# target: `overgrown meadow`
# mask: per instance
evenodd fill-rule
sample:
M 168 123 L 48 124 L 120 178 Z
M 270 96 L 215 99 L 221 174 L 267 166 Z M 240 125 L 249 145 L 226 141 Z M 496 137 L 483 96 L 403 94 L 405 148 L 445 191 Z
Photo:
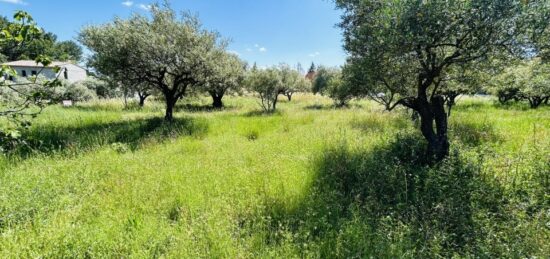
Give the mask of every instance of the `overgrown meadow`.
M 225 110 L 211 110 L 207 98 L 178 104 L 175 122 L 171 126 L 163 122 L 163 103 L 150 103 L 142 110 L 136 108 L 124 109 L 120 100 L 82 103 L 70 108 L 49 106 L 23 135 L 28 143 L 0 161 L 0 258 L 57 257 L 77 258 L 104 257 L 247 258 L 256 257 L 299 258 L 492 257 L 547 257 L 550 253 L 550 112 L 549 106 L 534 110 L 522 105 L 498 106 L 492 99 L 462 98 L 450 119 L 452 155 L 440 164 L 431 165 L 422 160 L 425 144 L 407 110 L 388 113 L 370 101 L 353 102 L 349 108 L 335 109 L 330 100 L 318 96 L 302 95 L 281 104 L 277 114 L 267 115 L 260 113 L 256 98 L 227 97 Z

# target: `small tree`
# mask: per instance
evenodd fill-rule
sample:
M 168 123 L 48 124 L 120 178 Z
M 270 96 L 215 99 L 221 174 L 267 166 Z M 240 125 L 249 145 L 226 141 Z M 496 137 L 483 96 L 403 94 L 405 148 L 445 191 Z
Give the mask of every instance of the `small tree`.
M 258 94 L 261 100 L 260 104 L 262 108 L 265 112 L 270 113 L 274 112 L 276 109 L 279 94 L 280 94 L 283 88 L 283 83 L 281 78 L 281 74 L 278 69 L 274 68 L 270 68 L 266 69 L 259 69 L 250 71 L 247 76 L 246 81 L 246 85 L 249 90 L 254 92 Z
M 204 90 L 209 93 L 213 100 L 212 106 L 215 108 L 223 108 L 224 106 L 222 99 L 228 91 L 239 91 L 244 79 L 245 65 L 236 55 L 226 52 L 222 49 L 221 49 L 213 53 L 212 58 L 213 65 L 212 66 L 213 71 L 211 71 L 209 76 L 205 81 Z
M 334 101 L 336 107 L 343 107 L 347 106 L 351 100 L 355 98 L 359 98 L 363 97 L 362 88 L 355 84 L 349 82 L 353 81 L 349 79 L 350 74 L 347 65 L 341 72 L 336 74 L 329 79 L 327 83 L 327 87 L 325 91 L 328 96 Z
M 340 77 L 341 75 L 341 69 L 337 68 L 332 68 L 321 66 L 317 69 L 317 70 L 314 77 L 312 78 L 312 82 L 311 86 L 312 88 L 312 92 L 315 94 L 322 94 L 322 95 L 326 94 L 329 85 L 328 83 L 332 77 Z
M 294 94 L 298 92 L 306 92 L 311 87 L 311 83 L 300 73 L 298 69 L 294 70 L 290 66 L 282 63 L 279 67 L 279 71 L 281 75 L 282 84 L 282 88 L 280 90 L 280 94 L 285 95 L 290 102 Z

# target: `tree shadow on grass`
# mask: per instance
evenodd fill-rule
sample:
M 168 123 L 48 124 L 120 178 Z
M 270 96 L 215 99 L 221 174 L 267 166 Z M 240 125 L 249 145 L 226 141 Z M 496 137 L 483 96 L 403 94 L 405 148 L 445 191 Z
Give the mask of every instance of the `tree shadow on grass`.
M 513 101 L 503 104 L 497 101 L 490 102 L 486 101 L 476 101 L 474 102 L 460 103 L 453 108 L 454 111 L 460 111 L 465 112 L 473 110 L 481 110 L 491 106 L 497 109 L 501 110 L 524 111 L 530 110 L 529 104 L 526 102 L 515 102 Z
M 502 140 L 502 138 L 494 128 L 493 124 L 486 121 L 477 122 L 473 121 L 464 121 L 456 122 L 452 121 L 450 127 L 450 134 L 451 138 L 457 139 L 461 143 L 467 146 L 472 147 L 476 147 L 481 145 L 484 143 L 494 143 L 498 142 Z
M 231 106 L 225 106 L 222 108 L 216 108 L 211 105 L 211 104 L 206 105 L 200 104 L 190 103 L 186 103 L 184 104 L 177 104 L 173 109 L 177 112 L 192 112 L 190 113 L 197 112 L 213 112 L 226 111 L 235 110 L 236 108 L 237 107 Z
M 317 104 L 309 105 L 304 107 L 304 110 L 329 110 L 348 109 L 355 108 L 359 109 L 364 107 L 363 106 L 359 104 L 355 103 L 356 104 L 348 104 L 343 106 L 339 106 L 332 104 L 326 105 L 328 104 Z
M 266 199 L 263 212 L 239 218 L 239 231 L 247 235 L 263 230 L 268 233 L 263 239 L 263 245 L 274 248 L 285 246 L 295 247 L 302 257 L 341 258 L 376 258 L 431 257 L 476 254 L 475 243 L 486 236 L 475 224 L 473 204 L 481 204 L 489 212 L 496 209 L 501 200 L 488 197 L 502 197 L 500 189 L 487 183 L 479 177 L 480 166 L 459 156 L 456 152 L 440 164 L 429 166 L 423 158 L 425 144 L 419 136 L 407 134 L 398 136 L 391 144 L 368 148 L 351 148 L 346 142 L 326 149 L 314 162 L 315 177 L 304 199 L 296 204 L 274 198 Z M 490 195 L 477 195 L 487 191 Z
M 23 158 L 27 158 L 34 154 L 46 154 L 48 155 L 60 153 L 65 154 L 76 154 L 94 148 L 112 144 L 116 144 L 120 147 L 136 150 L 145 142 L 158 141 L 183 135 L 188 136 L 200 136 L 206 133 L 208 129 L 208 124 L 204 121 L 191 118 L 177 118 L 171 123 L 166 122 L 163 118 L 152 118 L 146 119 L 120 121 L 105 123 L 91 123 L 83 125 L 79 125 L 58 127 L 49 125 L 43 126 L 36 126 L 24 133 L 23 138 L 27 143 L 13 153 Z
M 263 110 L 253 110 L 248 112 L 247 112 L 242 115 L 244 117 L 250 117 L 248 118 L 257 117 L 263 117 L 278 116 L 282 116 L 283 114 L 283 112 L 279 110 L 276 110 L 272 112 L 267 112 Z

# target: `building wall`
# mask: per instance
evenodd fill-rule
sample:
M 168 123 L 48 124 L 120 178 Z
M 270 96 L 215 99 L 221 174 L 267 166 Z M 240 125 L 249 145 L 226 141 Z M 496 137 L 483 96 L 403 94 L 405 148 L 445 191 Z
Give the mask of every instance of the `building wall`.
M 80 81 L 85 80 L 87 76 L 87 71 L 79 66 L 68 64 L 62 67 L 59 73 L 57 73 L 51 68 L 45 68 L 43 69 L 39 67 L 13 67 L 19 77 L 23 77 L 23 71 L 26 71 L 26 77 L 32 76 L 32 71 L 35 71 L 46 78 L 50 79 L 54 79 L 57 77 L 60 79 L 65 79 L 72 83 Z M 65 76 L 64 69 L 68 70 L 67 71 L 67 78 L 63 77 Z
M 70 64 L 68 64 L 64 66 L 65 70 L 66 68 L 68 73 L 68 78 L 67 80 L 71 82 L 76 82 L 85 80 L 87 77 L 87 71 L 84 69 L 78 66 Z M 64 73 L 62 70 L 61 73 L 60 78 L 64 78 Z
M 52 79 L 56 77 L 56 73 L 54 72 L 52 68 L 44 68 L 41 72 L 41 68 L 37 67 L 13 67 L 19 77 L 23 77 L 23 71 L 26 71 L 26 76 L 28 77 L 32 76 L 32 71 L 36 71 L 36 73 L 40 73 L 40 75 L 45 77 L 49 79 Z

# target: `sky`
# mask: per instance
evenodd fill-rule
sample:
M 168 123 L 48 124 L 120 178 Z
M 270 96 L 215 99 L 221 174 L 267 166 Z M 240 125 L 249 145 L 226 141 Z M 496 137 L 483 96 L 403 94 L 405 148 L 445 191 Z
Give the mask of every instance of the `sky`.
M 237 53 L 243 59 L 251 63 L 257 62 L 258 66 L 264 67 L 278 64 L 282 62 L 294 65 L 300 62 L 306 71 L 312 62 L 329 66 L 343 65 L 345 58 L 345 53 L 342 48 L 342 37 L 340 29 L 335 26 L 340 20 L 340 11 L 335 9 L 332 0 L 170 0 L 172 7 L 178 11 L 189 11 L 198 16 L 206 28 L 217 31 L 223 36 L 232 40 L 228 50 Z M 126 18 L 133 12 L 146 13 L 152 0 L 0 0 L 0 15 L 11 17 L 16 10 L 24 10 L 30 13 L 41 27 L 56 34 L 59 40 L 74 40 L 82 26 L 102 24 L 110 21 L 116 16 Z

